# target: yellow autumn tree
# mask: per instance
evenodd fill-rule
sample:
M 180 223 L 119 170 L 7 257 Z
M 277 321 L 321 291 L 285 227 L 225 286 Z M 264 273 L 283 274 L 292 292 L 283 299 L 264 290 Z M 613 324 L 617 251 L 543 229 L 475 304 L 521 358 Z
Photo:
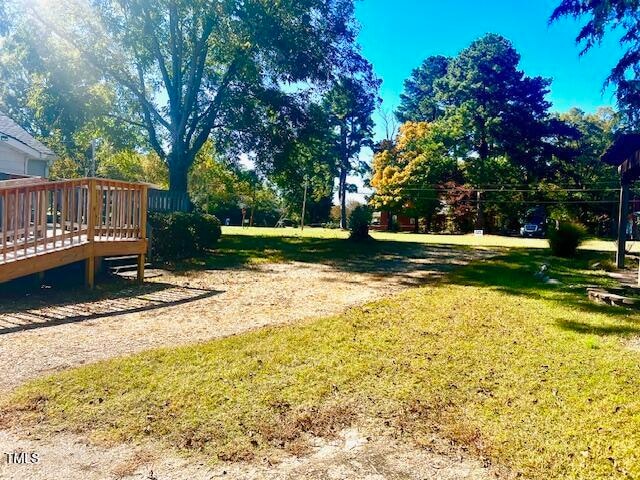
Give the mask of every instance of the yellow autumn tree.
M 375 154 L 373 160 L 373 168 L 371 184 L 376 191 L 370 202 L 374 208 L 408 216 L 430 218 L 440 204 L 437 186 L 455 179 L 458 170 L 455 156 L 451 154 L 452 135 L 448 135 L 447 125 L 443 122 L 406 122 L 401 126 L 395 144 Z

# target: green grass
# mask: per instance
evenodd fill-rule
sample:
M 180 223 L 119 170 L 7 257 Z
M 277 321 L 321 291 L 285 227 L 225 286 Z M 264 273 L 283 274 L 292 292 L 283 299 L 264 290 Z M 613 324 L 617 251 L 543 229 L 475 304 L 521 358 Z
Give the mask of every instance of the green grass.
M 409 258 L 418 258 L 434 254 L 439 249 L 459 249 L 482 248 L 501 252 L 511 248 L 545 250 L 549 247 L 546 239 L 527 239 L 515 237 L 462 235 L 431 235 L 404 233 L 372 232 L 375 241 L 362 244 L 346 241 L 349 233 L 336 229 L 307 228 L 303 231 L 296 228 L 259 228 L 223 227 L 223 234 L 216 252 L 192 261 L 182 262 L 176 266 L 178 271 L 189 271 L 201 269 L 235 268 L 258 263 L 292 261 L 330 264 L 336 267 L 364 271 L 375 270 L 384 271 L 386 263 Z M 615 252 L 615 242 L 608 240 L 590 240 L 582 246 L 583 251 Z M 640 248 L 640 244 L 630 243 L 632 249 Z
M 534 248 L 539 249 L 548 248 L 548 241 L 544 239 L 539 239 L 490 235 L 479 236 L 472 234 L 459 235 L 398 233 L 386 232 L 371 232 L 373 237 L 379 240 L 397 242 L 407 242 L 434 245 L 444 245 L 474 247 Z M 344 239 L 348 237 L 348 232 L 336 229 L 308 228 L 302 231 L 297 228 L 271 228 L 255 227 L 251 228 L 231 227 L 223 227 L 223 235 L 238 236 L 248 236 L 256 238 L 270 238 L 275 237 L 279 238 L 334 239 Z M 615 241 L 608 239 L 590 239 L 581 246 L 582 250 L 615 252 L 617 247 Z M 636 253 L 640 253 L 640 242 L 628 242 L 628 249 Z
M 356 420 L 384 426 L 420 444 L 428 444 L 434 432 L 464 445 L 483 456 L 529 478 L 634 478 L 640 476 L 640 354 L 625 347 L 625 340 L 640 334 L 640 315 L 619 309 L 599 306 L 585 301 L 584 284 L 607 283 L 601 272 L 589 271 L 587 266 L 601 255 L 584 251 L 578 260 L 549 259 L 543 250 L 515 250 L 505 256 L 459 269 L 443 283 L 408 291 L 396 297 L 349 310 L 345 314 L 300 325 L 267 329 L 190 347 L 157 350 L 74 369 L 26 384 L 2 401 L 2 419 L 51 431 L 68 430 L 90 433 L 96 438 L 119 441 L 157 439 L 184 451 L 200 451 L 214 459 L 246 459 L 283 448 L 298 453 L 305 450 L 305 432 L 327 436 Z M 542 261 L 551 261 L 552 275 L 563 282 L 563 287 L 549 287 L 535 281 L 532 274 Z
M 399 236 L 380 241 L 358 242 L 347 241 L 348 233 L 339 230 L 321 229 L 306 229 L 302 232 L 296 229 L 277 229 L 261 228 L 245 229 L 226 227 L 216 250 L 208 255 L 175 265 L 178 271 L 189 271 L 204 269 L 238 268 L 243 266 L 271 262 L 294 261 L 298 262 L 330 264 L 338 268 L 360 271 L 384 271 L 389 263 L 405 262 L 412 258 L 422 258 L 426 255 L 432 255 L 439 250 L 449 251 L 453 248 L 463 250 L 473 247 L 462 245 L 440 245 L 407 241 Z

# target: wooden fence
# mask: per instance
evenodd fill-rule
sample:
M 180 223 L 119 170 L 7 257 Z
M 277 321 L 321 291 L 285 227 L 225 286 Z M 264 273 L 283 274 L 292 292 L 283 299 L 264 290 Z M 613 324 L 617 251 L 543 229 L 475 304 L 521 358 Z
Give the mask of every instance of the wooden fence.
M 172 212 L 191 212 L 193 208 L 188 193 L 182 193 L 156 189 L 150 189 L 149 191 L 148 208 L 149 212 L 171 213 Z

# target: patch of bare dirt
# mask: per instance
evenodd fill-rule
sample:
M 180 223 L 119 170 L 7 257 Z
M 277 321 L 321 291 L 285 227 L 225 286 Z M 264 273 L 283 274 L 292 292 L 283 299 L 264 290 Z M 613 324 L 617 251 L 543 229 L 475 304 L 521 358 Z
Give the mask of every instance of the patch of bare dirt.
M 274 464 L 267 460 L 252 462 L 219 463 L 211 468 L 202 457 L 181 458 L 153 446 L 121 445 L 107 449 L 93 445 L 81 438 L 66 434 L 58 436 L 54 439 L 38 440 L 14 439 L 5 432 L 0 432 L 0 447 L 12 442 L 13 448 L 28 452 L 40 452 L 38 464 L 14 465 L 0 464 L 0 478 L 19 480 L 45 479 L 98 480 L 125 478 L 143 480 L 205 480 L 213 479 L 248 480 L 415 480 L 487 480 L 498 476 L 499 472 L 453 447 L 447 454 L 417 448 L 408 442 L 401 443 L 386 436 L 370 437 L 357 428 L 348 428 L 331 440 L 315 439 L 311 452 L 301 456 L 285 455 Z
M 236 334 L 269 325 L 283 324 L 339 313 L 347 308 L 380 298 L 438 277 L 455 266 L 492 255 L 491 251 L 437 248 L 418 258 L 386 259 L 378 269 L 355 264 L 350 267 L 303 263 L 264 264 L 253 268 L 203 271 L 184 275 L 166 275 L 142 287 L 132 287 L 115 298 L 79 303 L 52 305 L 39 308 L 6 310 L 0 314 L 0 379 L 0 392 L 6 392 L 23 382 L 50 372 L 157 347 L 188 344 Z M 166 480 L 225 478 L 260 479 L 481 479 L 490 478 L 490 471 L 474 460 L 455 454 L 436 454 L 394 441 L 386 436 L 367 438 L 356 430 L 348 430 L 333 442 L 316 442 L 310 454 L 288 457 L 278 464 L 232 463 L 209 469 L 203 460 L 183 459 L 158 447 L 122 445 L 111 447 L 93 445 L 82 438 L 68 434 L 39 439 L 29 431 L 0 431 L 0 479 L 58 479 L 79 480 L 129 478 Z M 38 452 L 38 464 L 21 465 L 9 464 L 4 454 L 17 451 Z

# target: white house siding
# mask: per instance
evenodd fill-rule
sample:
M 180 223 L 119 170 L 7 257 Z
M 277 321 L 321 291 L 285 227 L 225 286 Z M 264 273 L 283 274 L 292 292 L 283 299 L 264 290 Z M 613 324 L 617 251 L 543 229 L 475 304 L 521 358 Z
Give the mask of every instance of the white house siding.
M 12 175 L 26 175 L 48 177 L 48 164 L 55 159 L 55 153 L 31 135 L 23 128 L 5 114 L 0 111 L 0 173 Z
M 27 164 L 27 175 L 42 177 L 46 178 L 48 176 L 47 167 L 47 162 L 39 160 L 30 159 Z
M 1 141 L 0 146 L 0 172 L 23 175 L 28 174 L 26 170 L 26 155 L 15 150 L 5 143 Z

